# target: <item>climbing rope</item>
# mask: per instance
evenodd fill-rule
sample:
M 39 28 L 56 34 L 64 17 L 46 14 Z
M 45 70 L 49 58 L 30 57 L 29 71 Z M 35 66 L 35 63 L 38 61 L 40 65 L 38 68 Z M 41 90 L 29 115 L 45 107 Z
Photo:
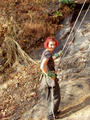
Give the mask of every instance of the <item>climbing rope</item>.
M 85 0 L 83 4 L 79 13 L 75 22 L 69 35 L 63 48 L 62 50 L 63 52 L 70 38 L 71 34 L 73 31 L 78 20 L 83 9 L 87 0 Z
M 90 5 L 89 5 L 86 12 L 85 13 L 82 19 L 82 20 L 79 25 L 76 31 L 77 32 L 81 26 L 88 12 L 90 8 Z M 71 44 L 76 34 L 75 32 L 75 34 L 70 42 L 70 44 L 69 45 Z M 70 46 L 68 46 L 66 50 L 66 51 L 65 51 L 63 56 L 65 56 L 65 55 L 69 47 Z
M 74 24 L 70 33 L 68 37 L 62 50 L 62 53 L 64 51 L 64 53 L 62 57 L 64 57 L 69 47 L 69 45 L 65 51 L 64 50 L 68 42 L 70 38 L 71 34 L 73 31 L 78 20 L 83 9 L 87 0 L 85 0 L 78 15 L 76 20 Z M 90 7 L 90 4 L 83 18 L 82 17 L 82 21 L 81 21 L 79 26 L 77 30 L 79 29 L 83 21 L 84 20 L 87 13 Z M 58 67 L 59 67 L 60 62 L 59 60 Z M 76 34 L 75 34 L 73 38 L 74 38 Z M 73 40 L 72 38 L 71 43 Z M 60 58 L 61 60 L 61 57 Z M 57 67 L 57 69 L 58 69 L 58 68 Z

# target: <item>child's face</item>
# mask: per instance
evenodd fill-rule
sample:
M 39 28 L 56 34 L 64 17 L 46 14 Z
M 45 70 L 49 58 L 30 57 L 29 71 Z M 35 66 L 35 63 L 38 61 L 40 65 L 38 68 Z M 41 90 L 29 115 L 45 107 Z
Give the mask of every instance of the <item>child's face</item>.
M 51 41 L 48 43 L 48 47 L 50 50 L 54 50 L 56 46 L 56 45 L 55 41 Z

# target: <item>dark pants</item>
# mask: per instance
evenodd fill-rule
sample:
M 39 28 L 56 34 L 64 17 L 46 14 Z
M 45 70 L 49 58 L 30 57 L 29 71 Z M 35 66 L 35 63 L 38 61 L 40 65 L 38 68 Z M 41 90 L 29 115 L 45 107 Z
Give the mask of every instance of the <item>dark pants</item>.
M 47 104 L 48 108 L 48 112 L 47 116 L 48 120 L 54 120 L 50 118 L 54 117 L 53 114 L 53 112 L 55 116 L 59 107 L 60 101 L 60 88 L 58 83 L 58 79 L 56 77 L 55 81 L 49 78 L 48 79 L 48 75 L 47 77 L 43 76 L 42 80 L 42 84 L 41 84 L 45 92 L 46 96 Z M 55 83 L 52 83 L 53 82 Z

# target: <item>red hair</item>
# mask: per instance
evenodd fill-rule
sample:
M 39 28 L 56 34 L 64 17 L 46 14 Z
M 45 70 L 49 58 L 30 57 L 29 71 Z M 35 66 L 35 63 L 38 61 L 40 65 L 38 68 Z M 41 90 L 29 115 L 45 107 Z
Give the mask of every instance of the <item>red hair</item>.
M 44 47 L 47 48 L 48 48 L 48 45 L 49 41 L 55 41 L 56 47 L 58 46 L 58 42 L 55 38 L 51 37 L 47 37 L 44 43 Z

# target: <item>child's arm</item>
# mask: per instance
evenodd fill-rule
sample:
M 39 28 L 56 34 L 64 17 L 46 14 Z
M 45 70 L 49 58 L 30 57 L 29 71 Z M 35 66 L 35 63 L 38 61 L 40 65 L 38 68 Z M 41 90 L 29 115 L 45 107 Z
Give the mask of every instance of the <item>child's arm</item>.
M 54 61 L 55 60 L 58 58 L 63 56 L 63 52 L 61 50 L 59 53 L 55 53 L 53 57 Z

